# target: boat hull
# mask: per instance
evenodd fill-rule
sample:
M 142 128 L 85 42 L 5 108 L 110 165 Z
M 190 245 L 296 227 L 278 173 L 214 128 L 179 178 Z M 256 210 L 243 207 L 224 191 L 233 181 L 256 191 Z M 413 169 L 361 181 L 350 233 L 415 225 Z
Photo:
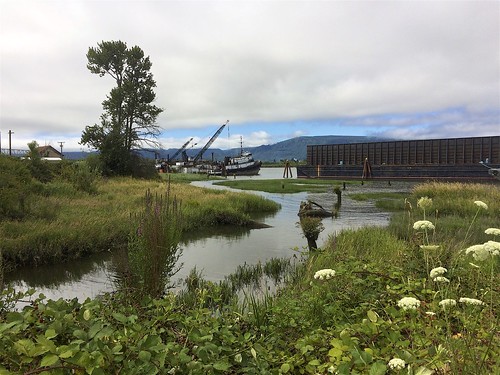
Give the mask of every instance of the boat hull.
M 261 161 L 254 161 L 251 163 L 247 163 L 243 165 L 239 164 L 229 165 L 225 166 L 223 172 L 226 176 L 243 175 L 247 176 L 258 175 L 260 171 L 261 165 Z

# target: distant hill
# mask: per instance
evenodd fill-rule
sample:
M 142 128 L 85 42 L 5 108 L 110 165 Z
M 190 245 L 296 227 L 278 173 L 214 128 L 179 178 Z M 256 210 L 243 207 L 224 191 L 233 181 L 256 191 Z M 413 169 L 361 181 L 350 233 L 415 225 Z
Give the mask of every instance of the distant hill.
M 263 145 L 255 147 L 244 147 L 244 150 L 251 152 L 255 159 L 270 162 L 282 160 L 293 160 L 291 159 L 306 160 L 307 145 L 339 144 L 348 143 L 373 142 L 387 140 L 387 138 L 360 136 L 339 136 L 331 135 L 329 136 L 305 136 L 297 137 L 283 141 L 270 145 Z M 236 148 L 225 150 L 209 148 L 203 155 L 203 159 L 208 160 L 223 160 L 225 156 L 233 156 L 239 154 L 241 148 Z M 64 152 L 65 157 L 69 159 L 82 159 L 89 155 L 89 153 L 77 152 Z M 160 158 L 167 159 L 169 155 L 173 155 L 178 149 L 165 149 L 156 151 Z M 199 149 L 189 149 L 187 153 L 189 157 L 193 157 L 201 150 Z M 151 151 L 142 152 L 145 157 L 151 158 L 155 158 L 155 153 L 152 149 Z

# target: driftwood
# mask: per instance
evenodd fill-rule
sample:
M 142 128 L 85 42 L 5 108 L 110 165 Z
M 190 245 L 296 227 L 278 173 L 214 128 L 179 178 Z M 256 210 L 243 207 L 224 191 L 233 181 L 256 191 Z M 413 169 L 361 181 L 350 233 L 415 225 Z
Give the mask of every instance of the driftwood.
M 299 210 L 298 216 L 303 217 L 301 216 L 320 217 L 332 217 L 333 213 L 327 210 L 319 204 L 313 201 L 309 200 L 306 202 L 301 202 Z

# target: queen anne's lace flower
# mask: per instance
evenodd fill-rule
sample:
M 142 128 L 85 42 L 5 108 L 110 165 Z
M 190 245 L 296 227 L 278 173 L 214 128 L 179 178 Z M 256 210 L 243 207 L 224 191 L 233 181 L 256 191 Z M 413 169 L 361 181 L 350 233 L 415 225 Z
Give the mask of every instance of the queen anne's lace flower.
M 485 230 L 485 233 L 489 235 L 491 235 L 500 236 L 500 229 L 498 228 L 489 228 Z
M 416 221 L 413 226 L 414 229 L 417 230 L 434 230 L 435 228 L 434 224 L 431 222 L 427 220 L 419 220 L 421 221 Z
M 417 299 L 413 297 L 404 297 L 398 301 L 397 305 L 404 310 L 415 310 L 419 307 L 421 302 Z
M 443 267 L 436 267 L 430 271 L 430 278 L 434 279 L 435 278 L 439 276 L 441 276 L 447 272 L 447 269 Z
M 466 254 L 472 254 L 474 260 L 479 261 L 483 261 L 487 259 L 491 256 L 496 256 L 500 255 L 500 242 L 493 241 L 489 241 L 483 244 L 470 246 L 470 247 L 466 249 Z
M 323 269 L 318 271 L 317 271 L 314 276 L 314 279 L 325 280 L 327 280 L 335 276 L 335 271 L 331 269 Z
M 474 200 L 474 204 L 477 206 L 486 210 L 488 209 L 488 205 L 485 203 L 479 200 L 475 201 Z
M 440 300 L 439 305 L 443 307 L 443 308 L 456 306 L 457 303 L 456 300 L 452 299 L 445 299 L 441 301 Z
M 432 199 L 428 197 L 421 197 L 417 202 L 417 207 L 419 207 L 425 210 L 431 207 L 432 207 Z
M 392 358 L 388 363 L 388 367 L 394 370 L 400 370 L 406 367 L 406 362 L 403 360 L 399 358 Z
M 443 282 L 448 283 L 451 281 L 447 278 L 442 276 L 438 276 L 433 279 L 434 282 Z
M 484 242 L 484 246 L 487 251 L 492 255 L 490 256 L 498 256 L 500 253 L 500 242 L 493 241 L 489 241 L 485 243 Z
M 462 303 L 476 305 L 485 305 L 483 304 L 485 303 L 480 300 L 472 298 L 463 297 L 459 299 L 459 302 Z

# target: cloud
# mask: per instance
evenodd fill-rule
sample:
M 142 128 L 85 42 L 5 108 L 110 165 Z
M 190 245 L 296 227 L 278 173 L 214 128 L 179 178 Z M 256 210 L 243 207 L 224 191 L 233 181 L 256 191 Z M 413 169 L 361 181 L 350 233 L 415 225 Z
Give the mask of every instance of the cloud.
M 0 131 L 14 130 L 18 139 L 67 137 L 77 139 L 85 127 L 99 121 L 102 102 L 113 85 L 112 78 L 93 75 L 86 69 L 86 51 L 102 40 L 123 40 L 130 46 L 139 45 L 151 59 L 154 77 L 157 83 L 157 105 L 166 109 L 157 121 L 166 131 L 163 140 L 172 132 L 183 132 L 178 138 L 182 145 L 185 131 L 191 129 L 202 140 L 207 132 L 230 118 L 232 129 L 243 134 L 249 144 L 254 139 L 273 143 L 279 136 L 316 133 L 309 125 L 323 121 L 340 126 L 347 119 L 354 119 L 360 133 L 374 133 L 372 122 L 387 118 L 386 127 L 399 126 L 391 134 L 426 134 L 421 115 L 462 107 L 465 112 L 455 112 L 456 132 L 473 135 L 478 125 L 483 126 L 483 113 L 493 113 L 492 124 L 500 122 L 500 35 L 499 2 L 349 2 L 213 1 L 191 2 L 129 1 L 30 1 L 4 0 L 0 4 L 1 69 Z M 268 132 L 264 138 L 258 131 Z M 269 124 L 281 124 L 279 129 Z

